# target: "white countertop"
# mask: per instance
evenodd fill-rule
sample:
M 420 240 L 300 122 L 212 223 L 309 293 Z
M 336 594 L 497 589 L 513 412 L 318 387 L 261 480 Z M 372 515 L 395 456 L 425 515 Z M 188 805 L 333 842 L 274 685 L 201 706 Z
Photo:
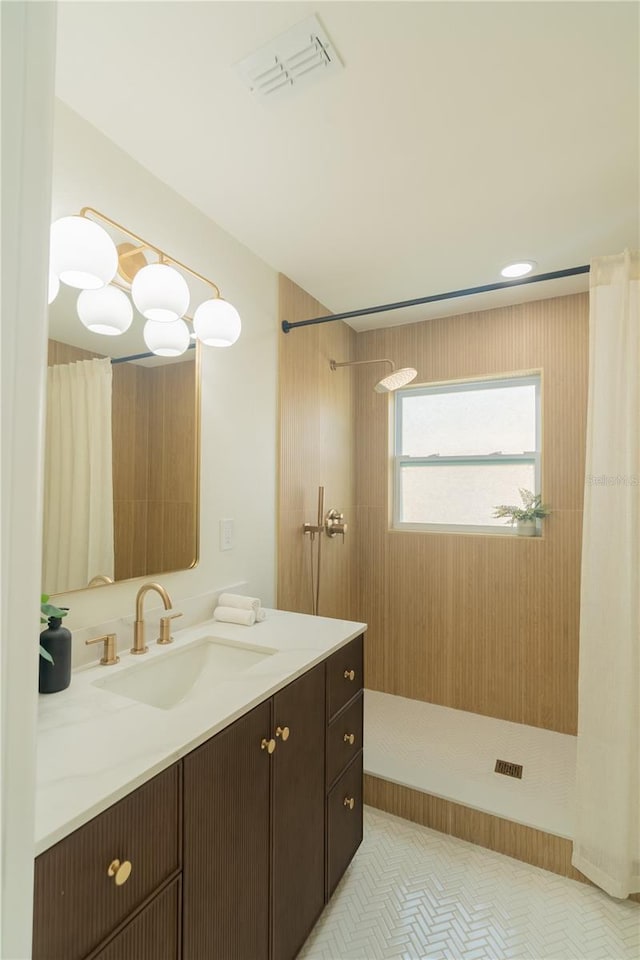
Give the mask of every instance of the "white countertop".
M 367 629 L 366 624 L 271 610 L 264 622 L 247 627 L 210 621 L 174 633 L 175 642 L 166 648 L 150 642 L 148 655 L 121 654 L 120 664 L 107 667 L 97 664 L 74 671 L 70 687 L 61 693 L 39 696 L 38 745 L 36 800 L 35 855 L 41 853 L 186 754 Z M 205 635 L 279 651 L 230 680 L 215 685 L 206 697 L 187 699 L 171 709 L 155 708 L 96 687 L 95 681 L 132 667 L 138 669 L 198 641 Z

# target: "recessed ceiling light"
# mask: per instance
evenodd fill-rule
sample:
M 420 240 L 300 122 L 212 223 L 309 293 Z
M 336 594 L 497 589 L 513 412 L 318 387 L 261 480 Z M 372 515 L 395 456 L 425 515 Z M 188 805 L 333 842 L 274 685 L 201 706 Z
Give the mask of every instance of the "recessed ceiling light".
M 520 261 L 508 264 L 501 270 L 501 275 L 507 279 L 518 278 L 526 275 L 534 269 L 536 265 L 536 261 L 527 260 L 525 261 Z

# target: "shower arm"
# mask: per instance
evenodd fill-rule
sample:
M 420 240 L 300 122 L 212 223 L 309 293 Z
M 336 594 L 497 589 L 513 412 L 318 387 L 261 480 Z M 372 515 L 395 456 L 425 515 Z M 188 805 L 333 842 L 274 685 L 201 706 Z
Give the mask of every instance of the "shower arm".
M 365 365 L 377 363 L 385 363 L 391 365 L 391 371 L 395 373 L 395 364 L 391 359 L 385 358 L 379 359 L 365 360 L 338 362 L 332 359 L 329 361 L 331 370 L 334 371 L 339 367 L 355 365 Z

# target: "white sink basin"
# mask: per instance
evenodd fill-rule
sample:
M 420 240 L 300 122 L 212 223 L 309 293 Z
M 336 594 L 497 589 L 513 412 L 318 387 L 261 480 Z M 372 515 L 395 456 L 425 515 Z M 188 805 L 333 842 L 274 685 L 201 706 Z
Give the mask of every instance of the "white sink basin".
M 214 637 L 204 637 L 184 649 L 164 653 L 145 663 L 141 663 L 95 681 L 93 685 L 118 695 L 161 709 L 169 709 L 186 700 L 211 690 L 214 686 L 240 675 L 279 651 L 273 649 L 256 647 L 249 644 L 220 640 Z

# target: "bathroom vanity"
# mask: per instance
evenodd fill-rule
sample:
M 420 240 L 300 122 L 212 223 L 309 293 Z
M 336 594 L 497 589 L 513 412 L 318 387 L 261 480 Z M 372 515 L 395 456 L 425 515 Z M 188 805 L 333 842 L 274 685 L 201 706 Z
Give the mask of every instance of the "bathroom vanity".
M 54 782 L 52 765 L 45 765 L 38 799 L 39 849 L 36 864 L 33 960 L 292 960 L 299 951 L 362 840 L 362 781 L 363 625 L 272 611 L 266 623 L 250 628 L 215 623 L 180 632 L 172 650 L 152 649 L 149 663 L 78 671 L 64 702 L 44 704 L 43 739 L 51 746 L 55 735 L 67 744 L 59 743 L 63 777 Z M 139 670 L 162 669 L 172 655 L 203 663 L 187 694 L 176 705 L 155 707 L 148 704 L 162 683 L 146 688 Z M 258 659 L 240 673 L 202 690 L 208 667 L 202 657 L 218 656 L 217 645 L 225 656 L 244 650 Z M 110 760 L 125 729 L 129 734 L 111 774 L 117 788 L 104 795 Z M 94 775 L 74 777 L 71 768 L 82 751 Z M 176 658 L 169 664 L 178 681 L 184 672 Z M 166 738 L 164 759 L 159 758 L 159 741 Z M 145 698 L 142 702 L 121 693 L 123 689 Z M 69 804 L 61 803 L 65 779 Z M 81 733 L 68 725 L 74 716 Z

